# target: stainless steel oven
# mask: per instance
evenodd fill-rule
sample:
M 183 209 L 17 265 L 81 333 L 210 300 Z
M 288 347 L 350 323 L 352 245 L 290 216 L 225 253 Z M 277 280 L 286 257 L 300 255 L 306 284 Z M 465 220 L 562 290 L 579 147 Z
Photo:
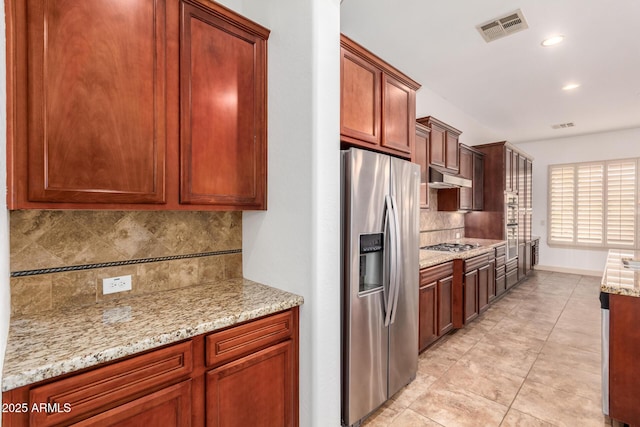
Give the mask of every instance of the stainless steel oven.
M 505 193 L 505 233 L 507 244 L 507 251 L 506 249 L 507 260 L 512 260 L 518 256 L 518 196 L 513 193 Z

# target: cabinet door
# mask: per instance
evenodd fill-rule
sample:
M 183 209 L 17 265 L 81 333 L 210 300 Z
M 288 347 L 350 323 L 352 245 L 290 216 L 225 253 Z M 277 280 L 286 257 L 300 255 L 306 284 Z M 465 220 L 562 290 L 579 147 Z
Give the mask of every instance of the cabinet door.
M 472 209 L 476 211 L 480 211 L 484 210 L 484 155 L 474 153 L 473 160 L 473 185 L 472 192 L 473 190 L 472 203 Z
M 496 296 L 496 265 L 495 261 L 490 262 L 489 273 L 489 294 L 488 298 L 489 302 L 493 300 Z
M 491 263 L 483 266 L 478 269 L 478 311 L 482 312 L 487 309 L 489 304 L 490 286 L 490 269 L 493 269 Z
M 100 426 L 137 427 L 141 426 L 186 427 L 191 425 L 191 379 L 163 389 L 97 415 L 74 425 L 79 427 Z
M 526 244 L 524 243 L 519 243 L 518 246 L 518 251 L 517 274 L 517 280 L 520 281 L 526 274 L 525 268 L 526 252 Z
M 437 302 L 438 324 L 438 336 L 441 336 L 453 329 L 452 298 L 453 276 L 448 276 L 448 277 L 438 280 L 437 289 Z
M 436 306 L 436 293 L 437 283 L 433 282 L 420 288 L 419 293 L 419 351 L 422 351 L 435 341 L 438 337 L 437 317 Z
M 415 132 L 415 91 L 410 88 L 398 80 L 386 74 L 383 74 L 383 94 L 382 99 L 383 103 L 382 118 L 382 136 L 381 145 L 386 148 L 396 151 L 399 156 L 410 158 L 414 148 Z
M 420 166 L 421 171 L 420 186 L 420 207 L 424 209 L 429 208 L 428 166 L 429 164 L 428 153 L 430 141 L 429 140 L 430 135 L 429 133 L 429 129 L 420 124 L 416 124 L 415 146 L 413 162 L 418 163 Z
M 381 92 L 381 70 L 369 62 L 341 47 L 341 135 L 369 143 L 375 146 L 380 144 Z
M 294 389 L 293 346 L 292 341 L 288 340 L 212 370 L 206 374 L 206 423 L 207 427 L 283 426 L 293 426 L 295 422 L 294 411 Z
M 466 325 L 478 315 L 478 270 L 472 270 L 472 271 L 465 273 L 464 280 L 463 296 L 464 306 L 464 324 Z
M 457 172 L 459 171 L 458 142 L 459 137 L 457 134 L 447 131 L 445 135 L 445 148 L 446 152 L 445 157 L 445 167 L 453 171 Z
M 505 191 L 510 192 L 514 191 L 513 174 L 514 167 L 513 156 L 513 150 L 509 148 L 505 147 L 504 155 L 505 157 Z
M 19 187 L 26 181 L 28 201 L 62 203 L 161 203 L 165 201 L 166 101 L 166 6 L 164 0 L 153 1 L 97 2 L 77 0 L 63 1 L 27 1 L 26 20 L 26 52 L 17 52 L 17 61 L 26 65 L 26 83 L 18 82 L 16 101 L 17 126 L 16 151 L 26 150 L 28 169 L 17 173 L 29 175 L 16 180 Z M 20 28 L 24 23 L 19 19 L 16 25 Z
M 446 167 L 445 159 L 446 153 L 445 138 L 446 140 L 446 130 L 438 125 L 434 123 L 431 124 L 430 147 L 430 163 L 437 166 Z
M 463 177 L 472 180 L 473 178 L 473 153 L 469 150 L 461 146 L 459 150 L 459 174 Z M 458 210 L 472 210 L 473 204 L 473 189 L 471 188 L 463 187 L 458 189 Z M 475 183 L 471 184 L 475 186 Z
M 258 35 L 231 24 L 223 18 L 186 3 L 181 3 L 180 66 L 180 203 L 201 204 L 235 207 L 245 209 L 266 209 L 266 40 L 267 34 Z
M 526 194 L 524 204 L 525 209 L 530 210 L 532 209 L 532 161 L 527 159 L 525 166 L 525 176 Z

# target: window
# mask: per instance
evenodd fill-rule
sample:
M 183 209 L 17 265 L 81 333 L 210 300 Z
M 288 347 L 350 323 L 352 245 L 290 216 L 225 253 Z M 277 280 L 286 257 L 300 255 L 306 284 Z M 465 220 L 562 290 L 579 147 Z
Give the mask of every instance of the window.
M 619 160 L 557 165 L 549 165 L 549 184 L 548 241 L 550 245 L 561 245 L 575 247 L 638 248 L 637 228 L 638 204 L 638 163 L 640 159 Z

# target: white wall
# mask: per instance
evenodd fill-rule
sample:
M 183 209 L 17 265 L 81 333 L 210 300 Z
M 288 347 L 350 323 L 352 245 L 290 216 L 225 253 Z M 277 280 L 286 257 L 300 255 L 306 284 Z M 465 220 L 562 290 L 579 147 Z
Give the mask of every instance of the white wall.
M 547 243 L 548 165 L 564 163 L 615 159 L 635 157 L 640 157 L 640 128 L 608 132 L 574 137 L 555 139 L 517 144 L 517 147 L 534 157 L 533 180 L 533 234 L 541 236 L 540 259 L 540 268 L 547 268 L 561 271 L 565 268 L 587 272 L 597 275 L 601 275 L 606 259 L 606 250 L 567 249 L 555 247 L 549 247 Z
M 340 335 L 339 164 L 339 0 L 263 0 L 256 2 L 229 0 L 225 3 L 229 8 L 242 7 L 238 12 L 271 29 L 268 46 L 269 68 L 269 119 L 268 210 L 264 212 L 245 212 L 243 216 L 243 268 L 245 277 L 301 295 L 306 299 L 301 311 L 300 348 L 300 426 L 340 426 Z
M 469 145 L 475 145 L 504 140 L 503 136 L 482 124 L 459 108 L 428 88 L 428 85 L 424 85 L 417 91 L 416 98 L 416 117 L 432 116 L 462 131 L 460 138 L 460 142 Z
M 9 234 L 8 217 L 6 202 L 6 104 L 6 52 L 4 48 L 0 48 L 0 384 L 2 380 L 2 371 L 7 339 L 10 311 L 9 263 L 9 243 L 8 238 Z M 5 24 L 4 9 L 0 9 L 0 46 L 6 46 L 5 39 Z

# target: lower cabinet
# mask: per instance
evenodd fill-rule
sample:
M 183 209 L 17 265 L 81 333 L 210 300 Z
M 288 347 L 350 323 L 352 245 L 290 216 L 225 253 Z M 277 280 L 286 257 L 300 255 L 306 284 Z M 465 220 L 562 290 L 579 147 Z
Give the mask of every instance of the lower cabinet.
M 293 401 L 294 379 L 291 374 L 294 350 L 291 339 L 246 357 L 224 365 L 206 373 L 206 427 L 222 426 L 237 427 L 264 425 L 269 426 L 294 426 L 294 414 Z
M 518 266 L 519 258 L 514 258 L 513 260 L 506 262 L 505 268 L 506 280 L 506 290 L 517 284 L 519 280 L 518 275 Z
M 124 427 L 157 426 L 178 427 L 191 425 L 191 379 L 168 387 L 107 411 L 73 425 L 76 426 L 113 426 Z
M 29 409 L 24 412 L 3 412 L 2 424 L 9 426 L 59 426 L 72 424 L 82 426 L 244 426 L 249 425 L 298 426 L 298 307 L 219 331 L 195 337 L 182 342 L 68 375 L 11 390 L 3 393 L 3 406 Z M 34 405 L 47 405 L 48 410 L 33 410 Z
M 490 299 L 494 298 L 496 294 L 495 273 L 495 255 L 494 250 L 490 252 L 467 259 L 458 259 L 454 260 L 453 318 L 453 325 L 457 328 L 461 328 L 474 319 L 482 312 L 488 308 Z
M 422 351 L 453 329 L 452 306 L 453 262 L 448 262 L 432 267 L 420 270 L 419 311 L 419 351 Z
M 609 347 L 604 349 L 608 352 L 608 378 L 605 378 L 605 384 L 608 384 L 608 393 L 609 415 L 612 419 L 620 422 L 619 424 L 613 423 L 613 425 L 625 425 L 636 426 L 640 425 L 640 406 L 637 399 L 640 394 L 640 364 L 638 364 L 638 355 L 640 351 L 640 330 L 637 326 L 640 322 L 640 298 L 633 296 L 614 294 L 609 294 Z
M 539 239 L 535 239 L 531 241 L 530 258 L 530 266 L 532 270 L 539 262 L 539 251 L 540 243 Z
M 478 270 L 475 269 L 464 273 L 464 277 L 462 290 L 463 296 L 463 324 L 466 324 L 477 317 L 479 313 L 478 306 Z

